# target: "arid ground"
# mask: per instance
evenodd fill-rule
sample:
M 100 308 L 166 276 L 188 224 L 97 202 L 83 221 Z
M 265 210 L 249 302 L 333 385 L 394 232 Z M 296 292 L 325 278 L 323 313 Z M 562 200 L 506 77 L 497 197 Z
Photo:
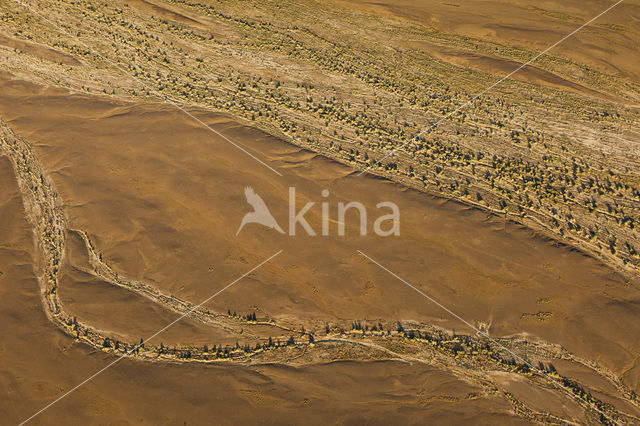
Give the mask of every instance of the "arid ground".
M 0 0 L 0 327 L 0 410 L 3 424 L 231 424 L 246 422 L 276 424 L 640 424 L 640 150 L 640 3 L 626 0 L 481 96 L 474 97 L 615 3 L 502 1 L 476 2 L 306 0 L 284 1 L 133 0 L 112 2 Z M 250 211 L 246 187 L 259 194 L 285 233 L 252 222 L 239 229 L 243 216 Z M 399 207 L 399 235 L 379 235 L 373 223 L 388 211 L 380 202 Z M 304 216 L 316 235 L 311 235 L 298 223 L 293 236 L 289 222 L 292 187 L 297 208 L 314 203 Z M 354 208 L 340 219 L 339 204 L 362 203 L 366 220 Z

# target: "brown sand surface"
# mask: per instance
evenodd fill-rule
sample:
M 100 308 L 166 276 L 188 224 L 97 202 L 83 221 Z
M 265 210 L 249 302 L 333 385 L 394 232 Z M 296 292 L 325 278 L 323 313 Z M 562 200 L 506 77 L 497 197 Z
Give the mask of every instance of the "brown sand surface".
M 580 1 L 562 1 L 550 0 L 533 2 L 528 0 L 468 1 L 404 0 L 384 1 L 352 0 L 321 0 L 329 3 L 408 20 L 444 32 L 517 47 L 532 48 L 541 51 L 562 38 L 616 2 Z M 640 16 L 640 4 L 634 0 L 626 1 L 603 16 L 590 28 L 581 31 L 580 36 L 571 38 L 557 46 L 550 54 L 569 58 L 579 63 L 588 64 L 600 70 L 618 75 L 637 82 L 640 77 L 637 65 L 640 61 L 640 53 L 637 49 L 637 41 L 640 34 L 637 23 Z
M 509 407 L 500 397 L 468 398 L 480 390 L 446 372 L 429 367 L 395 362 L 337 363 L 301 368 L 276 367 L 204 366 L 184 364 L 152 364 L 124 359 L 34 420 L 33 424 L 234 424 L 241 420 L 264 423 L 300 422 L 325 425 L 327 421 L 350 424 L 366 421 L 381 425 L 391 420 L 413 423 L 425 421 L 444 425 L 443 413 L 449 421 L 501 422 L 507 424 L 523 424 L 522 420 L 508 413 Z M 0 319 L 6 332 L 0 333 L 0 388 L 5 389 L 0 404 L 4 424 L 17 424 L 115 359 L 76 343 L 52 324 L 43 312 L 38 283 L 33 271 L 35 253 L 30 225 L 25 221 L 22 203 L 10 164 L 6 157 L 0 157 L 0 242 Z
M 137 78 L 188 106 L 187 110 L 243 147 L 240 150 L 171 106 L 152 101 L 100 60 L 34 20 L 31 12 L 0 14 L 0 121 L 31 144 L 59 195 L 67 226 L 59 286 L 48 287 L 68 314 L 99 333 L 90 347 L 72 336 L 72 325 L 56 327 L 44 310 L 41 283 L 43 257 L 33 240 L 52 241 L 26 220 L 23 202 L 32 196 L 22 182 L 19 186 L 10 161 L 0 153 L 0 423 L 17 424 L 69 390 L 76 390 L 33 421 L 44 424 L 519 424 L 528 420 L 546 423 L 568 420 L 576 424 L 596 423 L 596 406 L 630 424 L 640 421 L 640 278 L 501 217 L 385 180 L 363 175 L 346 165 L 363 150 L 360 129 L 403 140 L 422 113 L 404 105 L 423 77 L 425 86 L 436 88 L 422 105 L 430 105 L 450 79 L 456 96 L 478 75 L 490 82 L 515 68 L 614 2 L 311 0 L 310 2 L 217 2 L 209 10 L 191 1 L 135 0 L 94 7 L 52 4 L 45 15 L 79 25 L 77 35 L 117 62 L 128 61 Z M 574 136 L 586 145 L 568 149 L 579 158 L 591 138 L 595 146 L 607 146 L 606 134 L 633 134 L 634 120 L 629 118 L 638 94 L 640 0 L 629 0 L 513 77 L 514 93 L 504 90 L 489 122 L 486 142 L 501 151 L 514 141 L 499 120 L 526 104 L 524 121 L 542 121 L 544 105 L 569 129 L 596 120 L 612 126 L 586 127 Z M 251 210 L 244 193 L 251 186 L 266 203 L 284 230 L 291 187 L 299 210 L 307 201 L 315 203 L 305 219 L 319 233 L 323 222 L 321 203 L 329 208 L 329 235 L 310 236 L 298 224 L 296 236 L 249 224 L 236 236 L 243 215 Z M 339 116 L 313 106 L 313 99 L 371 110 L 382 127 L 359 122 L 354 145 Z M 638 207 L 629 190 L 586 153 L 587 168 L 599 166 L 615 206 L 611 219 Z M 400 206 L 399 237 L 374 236 L 373 221 L 386 211 L 375 206 L 385 200 Z M 534 373 L 439 306 L 439 302 L 551 375 Z M 361 202 L 367 208 L 366 235 L 360 236 L 356 211 L 349 211 L 345 236 L 339 235 L 338 203 Z M 144 338 L 149 349 L 121 360 L 101 346 L 105 336 L 127 345 Z M 275 253 L 282 254 L 183 319 L 184 306 L 195 306 Z M 307 125 L 338 144 L 352 159 L 340 164 L 321 155 L 335 155 L 333 142 L 328 147 L 307 136 Z M 438 302 L 427 300 L 362 255 L 362 251 Z M 50 193 L 43 175 L 30 189 L 37 196 Z M 212 353 L 202 345 L 240 346 L 223 355 Z M 636 148 L 624 138 L 614 151 L 626 155 Z M 427 165 L 445 164 L 444 175 L 459 168 L 436 157 Z M 242 151 L 243 148 L 283 174 L 280 177 Z M 567 109 L 562 111 L 545 102 L 555 95 Z M 85 383 L 86 379 L 115 360 L 117 364 Z M 408 184 L 426 174 L 411 168 Z M 528 200 L 515 175 L 513 191 Z M 618 165 L 632 175 L 634 159 Z M 150 342 L 147 338 L 171 323 L 171 327 Z M 600 237 L 610 235 L 607 227 L 594 226 Z M 478 203 L 499 211 L 476 192 Z M 156 345 L 173 346 L 173 358 Z M 259 348 L 273 336 L 277 347 Z M 451 142 L 462 146 L 476 134 Z M 350 70 L 364 83 L 339 73 Z M 464 175 L 479 183 L 475 170 Z
M 81 65 L 81 62 L 72 56 L 48 47 L 39 45 L 39 44 L 18 39 L 0 33 L 0 46 L 7 47 L 15 50 L 24 53 L 43 59 L 54 62 L 67 65 Z
M 286 175 L 280 178 L 244 154 L 165 106 L 125 104 L 4 79 L 0 91 L 4 101 L 0 111 L 12 127 L 32 142 L 64 198 L 72 228 L 86 230 L 106 260 L 118 273 L 150 284 L 196 304 L 282 248 L 285 252 L 277 259 L 213 300 L 209 307 L 217 311 L 260 312 L 295 327 L 359 319 L 429 323 L 468 333 L 470 329 L 359 255 L 360 249 L 474 324 L 489 324 L 492 335 L 505 336 L 520 333 L 562 345 L 572 352 L 603 364 L 618 374 L 625 372 L 630 387 L 638 389 L 636 368 L 638 325 L 634 319 L 639 295 L 636 282 L 629 282 L 604 265 L 578 252 L 539 237 L 528 230 L 461 205 L 427 196 L 378 179 L 354 176 L 349 169 L 290 146 L 218 114 L 196 112 L 205 121 L 264 157 Z M 235 236 L 241 217 L 249 210 L 242 190 L 251 185 L 265 200 L 284 227 L 288 186 L 297 187 L 299 203 L 322 200 L 320 190 L 329 188 L 332 208 L 340 201 L 361 200 L 376 218 L 375 202 L 390 200 L 397 203 L 402 213 L 400 238 L 358 237 L 356 220 L 348 220 L 347 236 L 338 238 L 334 222 L 331 237 L 309 237 L 300 228 L 295 238 L 252 224 Z M 80 296 L 80 287 L 89 285 L 81 273 L 69 274 L 64 278 L 77 282 L 68 289 L 78 311 L 86 313 L 95 308 L 77 306 L 81 302 L 91 304 L 91 296 Z M 127 329 L 111 331 L 137 336 L 156 325 L 155 319 L 139 323 L 127 315 L 138 308 L 122 307 Z M 307 217 L 315 229 L 320 230 L 320 210 L 317 205 Z M 92 284 L 91 292 L 108 292 L 100 286 Z M 130 296 L 112 296 L 120 302 Z

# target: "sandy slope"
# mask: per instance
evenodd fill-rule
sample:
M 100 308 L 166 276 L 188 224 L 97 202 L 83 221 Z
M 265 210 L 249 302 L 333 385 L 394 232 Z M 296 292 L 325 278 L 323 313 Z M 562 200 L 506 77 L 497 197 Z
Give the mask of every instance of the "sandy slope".
M 383 181 L 352 176 L 350 170 L 242 126 L 221 115 L 199 112 L 200 117 L 264 157 L 286 175 L 282 179 L 164 105 L 130 105 L 4 79 L 0 90 L 4 101 L 0 112 L 15 130 L 31 140 L 63 195 L 72 227 L 87 231 L 108 263 L 120 273 L 152 284 L 166 292 L 197 303 L 282 247 L 283 256 L 214 300 L 210 307 L 218 311 L 261 312 L 295 328 L 356 319 L 418 321 L 467 332 L 466 327 L 358 255 L 360 248 L 473 323 L 490 323 L 492 335 L 526 334 L 565 346 L 569 351 L 598 362 L 624 377 L 630 387 L 638 388 L 638 371 L 635 365 L 638 335 L 634 314 L 639 295 L 636 282 L 628 282 L 600 263 L 565 247 L 559 247 L 519 227 L 462 206 L 422 195 Z M 240 219 L 248 209 L 243 192 L 246 185 L 252 185 L 271 207 L 274 214 L 285 226 L 287 186 L 296 186 L 301 200 L 322 201 L 320 190 L 330 188 L 333 209 L 338 201 L 362 200 L 376 218 L 374 203 L 388 199 L 402 208 L 402 235 L 397 238 L 359 237 L 352 219 L 346 237 L 321 237 L 287 237 L 252 224 L 235 238 Z M 82 319 L 119 335 L 139 338 L 169 317 L 128 294 L 90 282 L 78 270 L 64 275 L 62 298 Z M 196 336 L 196 344 L 225 336 L 205 337 L 186 323 L 170 340 L 184 343 L 184 336 Z M 321 228 L 318 207 L 308 218 L 316 229 Z M 70 254 L 74 262 L 82 262 L 81 248 Z M 105 305 L 96 306 L 98 295 Z
M 509 424 L 521 424 L 519 419 L 507 413 L 509 406 L 499 397 L 469 399 L 468 395 L 481 391 L 445 372 L 422 366 L 390 362 L 364 363 L 338 363 L 298 369 L 266 366 L 255 368 L 233 366 L 157 365 L 124 360 L 34 420 L 32 424 L 184 424 L 233 424 L 239 421 L 274 423 L 304 421 L 311 424 L 324 424 L 328 421 L 348 424 L 368 420 L 373 424 L 394 421 L 412 422 L 431 421 L 435 424 L 442 421 L 442 414 L 446 413 L 448 421 L 499 421 Z M 58 396 L 110 362 L 113 358 L 76 344 L 49 322 L 42 310 L 37 281 L 33 273 L 34 251 L 30 227 L 24 218 L 21 201 L 10 164 L 6 157 L 0 157 L 0 242 L 0 320 L 6 332 L 0 333 L 0 387 L 4 390 L 0 405 L 4 424 L 17 424 Z

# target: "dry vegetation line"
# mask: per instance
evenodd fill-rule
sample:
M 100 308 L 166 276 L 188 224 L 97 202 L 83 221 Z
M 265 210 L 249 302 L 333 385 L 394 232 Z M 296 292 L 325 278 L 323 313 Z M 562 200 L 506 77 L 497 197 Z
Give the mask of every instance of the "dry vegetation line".
M 508 352 L 512 356 L 525 364 L 530 368 L 546 378 L 551 383 L 580 402 L 589 405 L 588 401 L 578 395 L 576 395 L 543 371 L 532 365 L 531 363 L 500 343 L 485 332 L 479 329 L 446 307 L 393 272 L 360 250 L 357 250 L 360 254 L 379 267 L 412 289 L 448 313 L 468 326 L 476 332 Z M 592 408 L 612 422 L 619 425 L 620 423 L 611 418 L 605 413 L 596 407 Z
M 283 252 L 280 250 L 257 265 L 215 293 L 204 300 L 190 311 L 184 314 L 162 328 L 146 339 L 146 341 L 149 341 L 156 337 L 183 319 L 194 311 L 243 279 Z M 129 355 L 133 354 L 137 350 L 145 344 L 141 343 L 133 348 L 90 376 L 82 382 L 75 386 L 65 393 L 19 424 L 23 425 L 58 402 L 114 365 Z
M 141 80 L 132 75 L 118 64 L 107 58 L 85 43 L 77 37 L 66 31 L 58 25 L 30 6 L 19 0 L 11 0 L 29 10 L 54 27 L 63 34 L 74 39 L 103 60 L 107 62 L 138 83 L 161 100 L 171 105 L 204 127 L 255 160 L 268 169 L 279 176 L 284 175 L 270 166 L 239 144 L 235 142 L 220 132 L 210 126 L 182 107 L 174 100 L 161 93 Z
M 477 99 L 491 90 L 538 59 L 549 51 L 577 33 L 608 12 L 623 2 L 625 0 L 620 0 L 609 7 L 570 33 L 548 47 L 528 61 L 522 64 L 514 70 L 491 85 L 462 104 L 457 108 L 444 116 L 427 128 L 423 130 L 403 144 L 394 149 L 372 164 L 357 174 L 359 176 L 366 172 L 386 159 L 409 144 L 415 141 L 426 133 L 434 129 L 442 122 L 455 115 L 465 108 L 473 103 Z

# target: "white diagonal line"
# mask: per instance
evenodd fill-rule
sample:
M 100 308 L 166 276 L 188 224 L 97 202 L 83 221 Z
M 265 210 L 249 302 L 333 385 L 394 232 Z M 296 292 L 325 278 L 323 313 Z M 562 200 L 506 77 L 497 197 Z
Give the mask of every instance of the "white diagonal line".
M 205 304 L 262 266 L 280 254 L 284 250 L 280 250 L 276 253 L 236 279 L 232 282 L 203 301 L 184 314 L 161 329 L 145 340 L 143 340 L 143 343 L 151 340 Z M 54 405 L 82 386 L 90 381 L 126 357 L 126 355 L 131 353 L 140 348 L 141 344 L 138 345 L 90 376 L 86 379 L 35 413 L 31 416 L 20 423 L 19 426 L 23 425 Z
M 591 404 L 583 398 L 568 391 L 555 380 L 542 371 L 535 367 L 529 362 L 518 355 L 508 348 L 503 345 L 486 333 L 482 331 L 434 299 L 430 296 L 414 286 L 410 283 L 387 268 L 360 250 L 356 251 L 382 269 L 430 301 L 486 338 L 496 345 L 505 350 L 515 358 L 526 364 L 528 367 L 542 375 L 564 392 L 581 401 L 587 404 L 588 407 L 592 408 L 612 422 L 616 424 L 620 424 L 612 419 L 596 407 L 591 406 Z
M 625 0 L 620 0 L 609 7 L 588 21 L 548 47 L 528 61 L 522 64 L 514 70 L 481 92 L 471 98 L 462 104 L 457 108 L 444 116 L 409 140 L 400 146 L 394 149 L 384 156 L 357 174 L 359 176 L 366 172 L 374 166 L 380 163 L 387 158 L 414 141 L 425 133 L 435 128 L 442 122 L 453 116 L 472 103 L 478 98 L 485 94 L 504 81 L 535 61 L 549 51 L 575 34 L 580 31 L 600 17 L 614 8 Z
M 19 0 L 10 0 L 23 6 L 57 29 L 61 33 L 75 40 L 86 48 L 105 61 L 112 65 L 132 79 L 140 84 L 156 96 L 168 103 L 207 129 L 255 160 L 273 172 L 282 177 L 284 175 L 273 168 L 260 159 L 243 147 L 210 126 L 179 105 L 175 101 L 159 92 L 152 87 L 148 85 L 143 81 L 132 75 L 117 63 L 107 58 L 85 43 L 77 37 L 71 34 L 36 10 L 27 4 Z

